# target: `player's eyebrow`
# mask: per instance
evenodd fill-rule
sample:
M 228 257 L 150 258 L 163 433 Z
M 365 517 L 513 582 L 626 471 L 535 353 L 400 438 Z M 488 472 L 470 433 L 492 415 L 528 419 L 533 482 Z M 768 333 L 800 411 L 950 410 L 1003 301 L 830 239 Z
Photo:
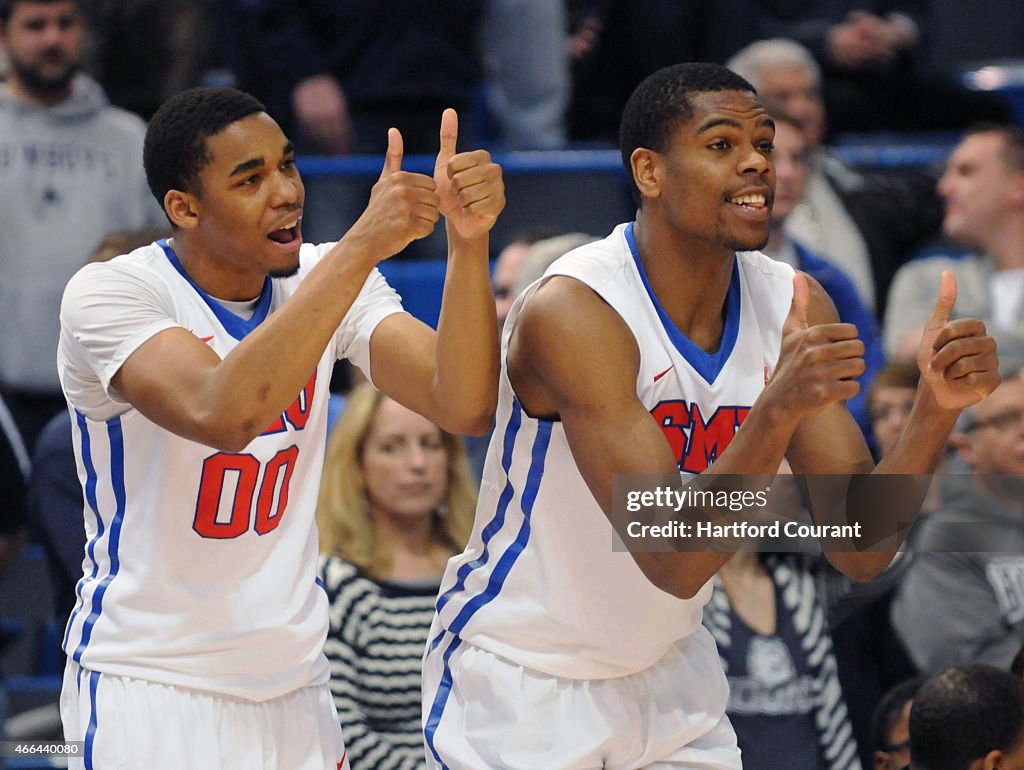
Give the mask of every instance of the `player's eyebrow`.
M 704 132 L 720 126 L 724 126 L 737 129 L 741 129 L 742 125 L 737 119 L 724 118 L 711 118 L 698 127 L 696 133 L 700 134 Z M 770 116 L 762 116 L 757 122 L 757 126 L 767 126 L 775 129 L 775 122 Z
M 720 126 L 724 126 L 739 129 L 741 126 L 740 122 L 734 119 L 726 118 L 711 118 L 699 126 L 696 132 L 698 134 Z
M 238 174 L 244 173 L 253 169 L 258 168 L 264 165 L 266 160 L 261 156 L 242 162 L 233 169 L 229 175 L 232 177 Z M 295 145 L 293 141 L 287 141 L 283 148 L 282 153 L 286 158 L 295 154 Z
M 234 176 L 265 165 L 265 162 L 262 156 L 260 156 L 243 162 L 239 164 L 230 172 L 229 176 Z

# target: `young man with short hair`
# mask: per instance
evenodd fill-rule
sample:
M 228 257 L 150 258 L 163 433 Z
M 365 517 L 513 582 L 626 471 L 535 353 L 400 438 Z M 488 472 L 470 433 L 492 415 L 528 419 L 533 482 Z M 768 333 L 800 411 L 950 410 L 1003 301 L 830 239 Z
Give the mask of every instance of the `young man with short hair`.
M 754 251 L 766 244 L 775 177 L 771 158 L 774 123 L 748 82 L 719 65 L 683 64 L 657 71 L 636 89 L 623 114 L 621 152 L 640 207 L 636 222 L 618 226 L 608 238 L 568 252 L 516 300 L 505 324 L 496 428 L 488 455 L 474 532 L 465 552 L 448 563 L 424 667 L 424 718 L 429 767 L 465 768 L 740 768 L 735 736 L 724 714 L 727 688 L 713 639 L 700 623 L 713 574 L 729 557 L 728 549 L 630 553 L 612 548 L 623 528 L 613 527 L 615 477 L 688 478 L 719 491 L 723 473 L 769 480 L 786 456 L 797 474 L 868 474 L 874 467 L 867 445 L 843 402 L 856 393 L 864 348 L 853 325 L 842 323 L 818 283 Z M 956 285 L 946 279 L 918 356 L 924 380 L 902 442 L 878 468 L 883 473 L 927 473 L 933 466 L 961 407 L 978 400 L 998 383 L 993 343 L 976 320 L 947 323 Z M 870 579 L 890 562 L 892 551 L 829 552 L 831 562 L 854 578 Z
M 910 770 L 1024 770 L 1024 682 L 1012 673 L 986 664 L 977 663 L 950 668 L 927 679 L 915 695 L 909 718 Z
M 391 128 L 384 168 L 362 216 L 336 244 L 303 244 L 301 225 L 304 191 L 291 143 L 255 98 L 233 89 L 193 89 L 173 97 L 153 116 L 143 153 L 150 186 L 174 227 L 174 237 L 79 271 L 66 288 L 58 366 L 73 419 L 87 530 L 85 573 L 63 642 L 69 659 L 61 702 L 67 740 L 85 740 L 85 767 L 328 769 L 347 767 L 322 649 L 327 627 L 327 597 L 316 579 L 318 541 L 314 517 L 326 435 L 328 384 L 335 360 L 348 357 L 387 395 L 454 432 L 485 431 L 491 419 L 496 377 L 496 324 L 488 270 L 488 234 L 505 202 L 500 170 L 483 151 L 456 154 L 457 115 L 448 109 L 441 118 L 440 145 L 434 177 L 402 171 L 402 137 Z M 449 271 L 437 333 L 407 314 L 375 265 L 431 231 L 443 215 L 449 239 Z

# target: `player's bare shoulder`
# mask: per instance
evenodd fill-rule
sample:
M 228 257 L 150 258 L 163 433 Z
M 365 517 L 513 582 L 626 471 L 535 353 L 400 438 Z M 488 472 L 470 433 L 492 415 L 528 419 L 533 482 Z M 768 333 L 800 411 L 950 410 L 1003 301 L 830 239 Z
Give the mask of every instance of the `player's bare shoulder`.
M 560 401 L 581 395 L 588 383 L 607 383 L 611 372 L 630 372 L 633 380 L 639 365 L 639 348 L 625 321 L 595 290 L 578 279 L 563 275 L 556 275 L 549 278 L 526 298 L 516 318 L 510 338 L 507 359 L 509 379 L 528 415 L 553 415 L 558 413 Z

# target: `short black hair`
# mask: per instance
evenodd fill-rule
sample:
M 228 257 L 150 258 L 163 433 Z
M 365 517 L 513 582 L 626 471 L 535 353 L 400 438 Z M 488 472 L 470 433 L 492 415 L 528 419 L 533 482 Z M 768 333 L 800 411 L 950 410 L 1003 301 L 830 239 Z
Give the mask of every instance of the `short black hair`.
M 872 724 L 874 747 L 876 751 L 890 752 L 893 748 L 890 742 L 890 735 L 900 716 L 906 703 L 913 700 L 924 681 L 924 677 L 914 677 L 896 685 L 887 691 L 875 709 L 872 719 Z
M 679 126 L 694 117 L 694 110 L 689 96 L 693 94 L 731 90 L 757 92 L 748 81 L 721 65 L 709 63 L 682 63 L 663 68 L 653 73 L 638 85 L 629 98 L 624 108 L 620 125 L 620 152 L 635 202 L 640 206 L 641 198 L 633 177 L 630 159 L 636 148 L 643 147 L 662 153 L 667 150 L 672 136 Z
M 1015 748 L 1024 737 L 1024 681 L 1007 671 L 985 664 L 970 664 L 953 667 L 928 679 L 915 696 L 910 716 L 911 755 L 914 767 L 923 770 L 966 770 L 974 760 L 982 758 L 995 749 L 1006 752 Z
M 200 87 L 185 90 L 168 99 L 156 112 L 149 123 L 145 137 L 143 158 L 147 182 L 152 193 L 162 208 L 167 192 L 171 189 L 199 193 L 198 174 L 211 159 L 206 146 L 206 139 L 218 133 L 231 124 L 248 116 L 267 111 L 262 103 L 252 96 L 238 89 Z
M 28 2 L 53 3 L 60 2 L 63 0 L 0 0 L 0 24 L 6 25 L 9 21 L 12 14 L 15 8 L 19 3 Z M 80 0 L 65 0 L 75 4 L 76 8 L 79 12 L 82 10 Z

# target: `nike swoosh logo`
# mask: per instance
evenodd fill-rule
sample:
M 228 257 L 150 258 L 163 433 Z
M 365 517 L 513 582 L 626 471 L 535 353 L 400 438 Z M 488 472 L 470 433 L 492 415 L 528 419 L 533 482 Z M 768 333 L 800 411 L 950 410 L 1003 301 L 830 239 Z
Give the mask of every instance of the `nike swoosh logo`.
M 666 375 L 670 371 L 674 368 L 673 364 L 666 369 L 658 374 L 654 376 L 653 381 L 656 382 Z
M 214 335 L 203 337 L 201 337 L 192 329 L 190 327 L 188 331 L 205 343 L 209 343 L 214 337 Z

